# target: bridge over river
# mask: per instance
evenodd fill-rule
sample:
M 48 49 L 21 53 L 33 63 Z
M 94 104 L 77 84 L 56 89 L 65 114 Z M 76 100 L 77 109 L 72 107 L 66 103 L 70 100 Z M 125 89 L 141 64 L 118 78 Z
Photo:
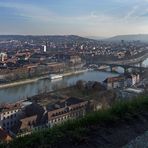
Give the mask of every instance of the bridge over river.
M 124 60 L 112 61 L 101 61 L 97 60 L 93 61 L 89 61 L 89 64 L 95 64 L 99 66 L 109 66 L 112 72 L 113 70 L 113 68 L 116 67 L 122 67 L 124 70 L 124 72 L 127 72 L 129 68 L 141 70 L 139 71 L 141 72 L 146 69 L 148 68 L 147 66 L 145 66 L 142 64 L 144 60 L 146 60 L 148 57 L 148 53 L 146 53 L 146 54 L 140 57 L 133 59 Z

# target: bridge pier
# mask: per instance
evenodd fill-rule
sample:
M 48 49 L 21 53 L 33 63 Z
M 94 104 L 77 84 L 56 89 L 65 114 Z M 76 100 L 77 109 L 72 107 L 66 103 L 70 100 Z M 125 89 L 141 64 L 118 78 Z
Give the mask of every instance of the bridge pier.
M 117 72 L 118 69 L 117 66 L 113 66 L 112 68 L 112 72 Z
M 142 70 L 142 61 L 140 61 L 139 65 L 140 63 L 140 75 L 143 71 Z
M 123 67 L 124 69 L 124 74 L 127 73 L 128 73 L 128 68 L 127 67 Z
M 110 71 L 113 72 L 115 71 L 115 67 L 110 65 Z
M 110 66 L 110 72 L 113 72 L 112 66 Z

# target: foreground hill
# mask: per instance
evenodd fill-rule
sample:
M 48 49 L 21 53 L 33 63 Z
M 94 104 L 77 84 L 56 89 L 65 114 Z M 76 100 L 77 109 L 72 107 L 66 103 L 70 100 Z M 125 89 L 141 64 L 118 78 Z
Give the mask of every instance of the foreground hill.
M 143 42 L 148 42 L 148 34 L 137 34 L 135 35 L 121 35 L 112 37 L 107 39 L 109 41 L 119 41 L 123 40 L 128 41 L 138 41 L 139 40 Z
M 112 148 L 116 148 L 124 146 L 139 135 L 143 134 L 144 132 L 148 130 L 148 95 L 146 94 L 130 101 L 124 102 L 119 102 L 115 104 L 112 108 L 98 111 L 99 112 L 94 112 L 88 115 L 81 119 L 66 122 L 63 125 L 57 126 L 51 129 L 47 129 L 43 131 L 33 133 L 33 134 L 20 138 L 15 139 L 14 141 L 8 144 L 0 145 L 1 147 L 14 148 L 18 148 L 22 147 L 26 148 L 31 147 L 41 148 L 39 147 L 62 148 L 70 148 L 68 147 L 75 148 L 94 148 L 99 147 L 108 148 L 108 147 Z

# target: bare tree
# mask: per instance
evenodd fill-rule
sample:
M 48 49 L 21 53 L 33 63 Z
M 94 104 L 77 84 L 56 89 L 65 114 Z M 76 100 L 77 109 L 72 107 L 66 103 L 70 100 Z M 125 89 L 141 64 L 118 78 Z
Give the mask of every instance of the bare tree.
M 76 87 L 81 90 L 84 90 L 85 89 L 84 82 L 83 80 L 80 80 L 76 82 Z

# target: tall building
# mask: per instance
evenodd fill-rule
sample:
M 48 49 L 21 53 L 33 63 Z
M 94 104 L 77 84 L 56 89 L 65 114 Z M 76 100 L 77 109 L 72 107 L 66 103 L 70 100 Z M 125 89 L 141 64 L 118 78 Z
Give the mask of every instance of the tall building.
M 0 61 L 3 62 L 7 59 L 7 54 L 6 53 L 2 53 L 1 51 L 0 56 Z
M 45 51 L 46 53 L 47 49 L 46 45 L 43 45 L 44 49 L 44 53 Z

